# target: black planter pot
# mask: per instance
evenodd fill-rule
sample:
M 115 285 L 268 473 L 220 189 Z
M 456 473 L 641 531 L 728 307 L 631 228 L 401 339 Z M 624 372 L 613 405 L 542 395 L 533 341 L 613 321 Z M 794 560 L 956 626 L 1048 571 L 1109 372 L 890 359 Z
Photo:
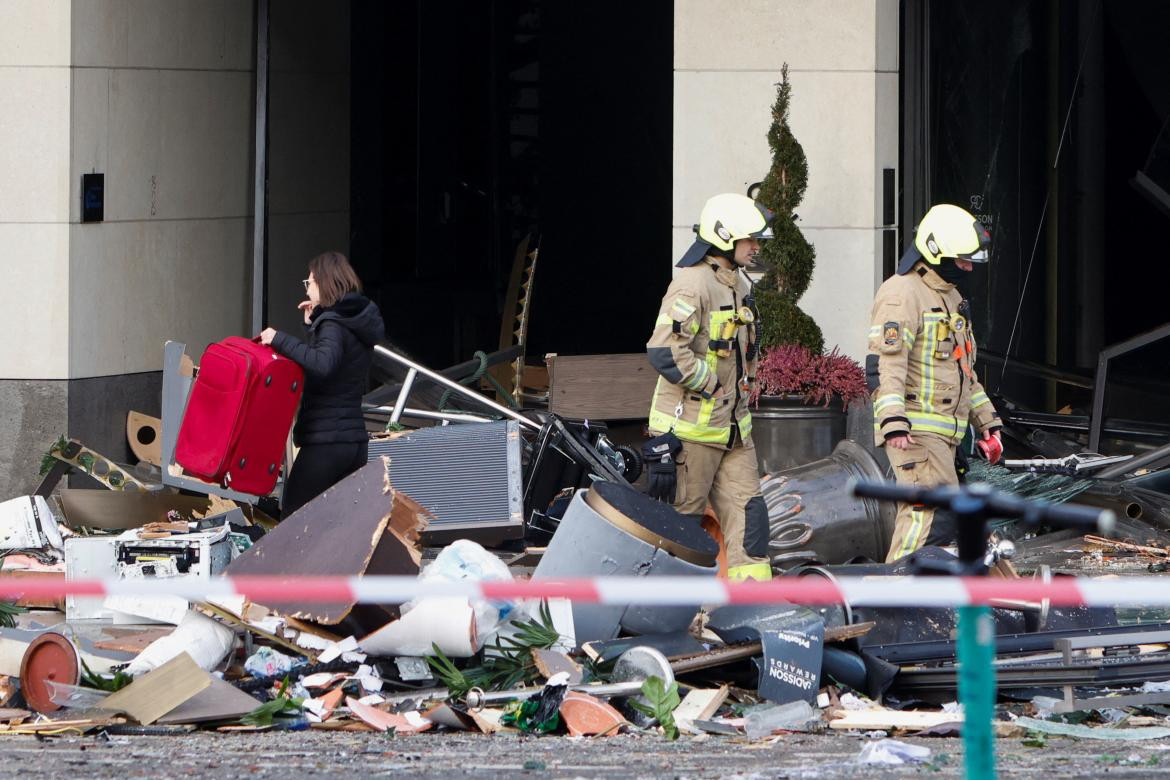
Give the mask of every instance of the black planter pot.
M 760 395 L 757 406 L 751 409 L 753 424 L 752 434 L 756 449 L 761 476 L 808 463 L 830 456 L 838 442 L 846 437 L 847 415 L 841 399 L 835 396 L 828 406 L 806 404 L 801 396 L 793 395 L 780 396 Z

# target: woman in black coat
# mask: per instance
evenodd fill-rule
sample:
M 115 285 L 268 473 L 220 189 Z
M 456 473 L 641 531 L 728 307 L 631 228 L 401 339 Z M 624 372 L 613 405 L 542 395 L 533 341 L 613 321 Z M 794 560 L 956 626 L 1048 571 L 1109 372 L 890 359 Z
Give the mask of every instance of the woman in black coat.
M 310 260 L 308 277 L 304 282 L 308 299 L 299 303 L 306 327 L 306 341 L 270 327 L 261 332 L 260 341 L 304 367 L 306 378 L 301 408 L 292 436 L 300 449 L 283 488 L 281 514 L 284 518 L 368 461 L 368 439 L 360 403 L 367 386 L 374 345 L 384 336 L 384 324 L 377 305 L 361 294 L 361 282 L 343 254 L 329 251 Z

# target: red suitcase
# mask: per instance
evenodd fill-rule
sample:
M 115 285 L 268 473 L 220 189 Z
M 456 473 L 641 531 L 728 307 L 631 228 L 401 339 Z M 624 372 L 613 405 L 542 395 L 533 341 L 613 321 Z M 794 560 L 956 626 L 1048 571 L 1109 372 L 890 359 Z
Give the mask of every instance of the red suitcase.
M 229 337 L 220 342 L 209 345 L 201 359 L 198 373 L 191 390 L 176 444 L 175 460 L 187 473 L 243 493 L 265 496 L 274 488 L 283 458 L 286 440 L 303 391 L 303 370 L 296 362 L 279 355 L 269 347 L 241 337 Z

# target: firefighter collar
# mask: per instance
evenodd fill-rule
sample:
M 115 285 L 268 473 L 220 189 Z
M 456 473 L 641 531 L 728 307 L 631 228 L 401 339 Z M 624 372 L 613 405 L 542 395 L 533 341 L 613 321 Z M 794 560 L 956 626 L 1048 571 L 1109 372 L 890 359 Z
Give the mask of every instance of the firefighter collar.
M 735 288 L 738 282 L 739 272 L 739 268 L 726 268 L 713 262 L 709 264 L 718 282 L 730 288 Z
M 920 261 L 916 265 L 913 272 L 920 276 L 925 284 L 932 289 L 941 292 L 947 292 L 956 288 L 955 284 L 947 281 L 938 274 L 931 265 L 924 261 Z

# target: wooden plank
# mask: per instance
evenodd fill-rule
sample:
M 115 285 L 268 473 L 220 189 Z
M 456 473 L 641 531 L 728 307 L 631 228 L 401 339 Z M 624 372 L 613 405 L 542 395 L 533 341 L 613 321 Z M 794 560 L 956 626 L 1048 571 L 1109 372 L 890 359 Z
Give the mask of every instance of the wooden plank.
M 838 711 L 842 716 L 830 721 L 829 725 L 832 730 L 889 730 L 893 729 L 916 730 L 931 728 L 947 723 L 963 722 L 962 713 L 954 713 L 930 711 L 900 711 L 885 709 Z
M 152 724 L 211 685 L 211 676 L 197 666 L 189 654 L 182 652 L 176 657 L 107 697 L 101 704 L 101 709 L 113 712 L 125 712 L 143 725 Z
M 658 375 L 644 353 L 572 356 L 552 354 L 546 356 L 549 373 L 549 410 L 564 417 L 608 420 L 641 419 L 647 416 Z
M 723 685 L 717 689 L 692 689 L 685 697 L 673 714 L 677 721 L 683 721 L 692 722 L 696 720 L 708 720 L 712 717 L 727 698 L 729 691 L 729 685 Z
M 113 650 L 138 654 L 148 645 L 154 641 L 169 635 L 175 631 L 174 627 L 169 627 L 129 632 L 125 635 L 119 636 L 110 639 L 96 641 L 93 646 L 98 649 Z M 109 628 L 107 634 L 123 633 L 119 629 Z

